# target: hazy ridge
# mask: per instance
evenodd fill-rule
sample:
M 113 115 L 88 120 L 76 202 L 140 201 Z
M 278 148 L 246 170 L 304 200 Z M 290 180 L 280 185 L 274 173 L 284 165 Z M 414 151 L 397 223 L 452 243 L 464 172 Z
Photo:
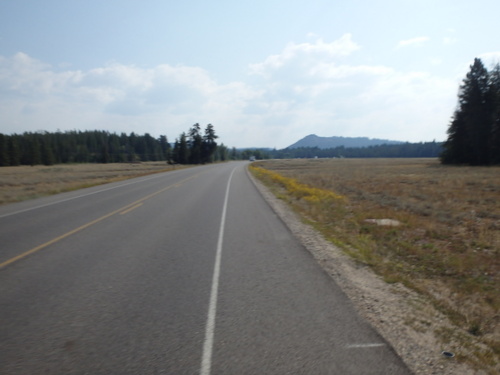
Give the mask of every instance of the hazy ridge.
M 339 137 L 341 136 L 324 137 L 318 136 L 314 134 L 310 134 L 302 139 L 287 147 L 289 149 L 307 147 L 317 147 L 321 149 L 326 149 L 340 147 L 342 146 L 348 148 L 356 148 L 374 146 L 385 144 L 401 144 L 405 142 L 379 139 L 373 139 L 366 137 Z

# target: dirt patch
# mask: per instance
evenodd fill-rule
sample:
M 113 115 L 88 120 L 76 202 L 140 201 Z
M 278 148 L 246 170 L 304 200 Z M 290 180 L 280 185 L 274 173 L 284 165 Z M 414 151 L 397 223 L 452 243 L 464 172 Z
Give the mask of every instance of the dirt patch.
M 444 347 L 440 344 L 439 333 L 450 335 L 460 334 L 444 315 L 434 308 L 426 298 L 398 283 L 388 284 L 373 272 L 369 267 L 354 261 L 310 226 L 305 224 L 289 207 L 249 173 L 250 177 L 273 209 L 282 219 L 292 232 L 311 253 L 322 267 L 343 290 L 350 299 L 361 316 L 371 323 L 377 330 L 393 347 L 402 359 L 415 374 L 436 374 L 453 375 L 486 374 L 486 372 L 473 370 L 455 357 L 450 358 L 443 355 L 443 351 L 460 354 L 460 345 L 448 337 L 449 347 Z

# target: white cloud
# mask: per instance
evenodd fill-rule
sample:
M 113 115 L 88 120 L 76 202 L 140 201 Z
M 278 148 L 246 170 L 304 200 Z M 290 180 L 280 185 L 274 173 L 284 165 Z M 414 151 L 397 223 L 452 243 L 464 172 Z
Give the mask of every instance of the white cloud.
M 21 52 L 9 58 L 0 56 L 0 109 L 4 119 L 0 132 L 8 133 L 43 130 L 52 131 L 59 129 L 102 129 L 119 132 L 149 132 L 156 135 L 166 134 L 173 139 L 195 122 L 207 122 L 225 124 L 215 129 L 228 134 L 234 119 L 241 115 L 247 102 L 256 96 L 255 90 L 240 82 L 223 85 L 216 83 L 204 69 L 196 67 L 161 65 L 149 69 L 119 64 L 113 64 L 85 71 L 59 71 Z
M 393 72 L 375 83 L 360 96 L 360 106 L 373 109 L 365 114 L 368 122 L 373 126 L 377 126 L 379 134 L 386 138 L 420 141 L 436 139 L 442 141 L 445 137 L 445 132 L 454 106 L 456 102 L 456 85 L 454 81 L 433 76 L 427 73 L 419 72 L 404 73 L 400 72 Z
M 337 65 L 334 63 L 320 62 L 310 69 L 309 74 L 313 76 L 317 76 L 321 78 L 332 79 L 348 78 L 349 77 L 362 75 L 371 76 L 375 76 L 384 75 L 390 73 L 393 69 L 383 66 L 374 66 L 362 65 L 358 66 L 346 65 Z
M 10 57 L 0 57 L 0 110 L 3 116 L 2 133 L 44 130 L 99 129 L 120 132 L 148 132 L 155 136 L 165 134 L 172 140 L 196 122 L 213 124 L 222 142 L 230 146 L 268 146 L 282 148 L 311 133 L 327 136 L 363 136 L 414 141 L 444 139 L 447 125 L 454 106 L 457 87 L 456 82 L 438 78 L 426 73 L 417 72 L 403 73 L 390 66 L 351 63 L 350 55 L 361 47 L 352 40 L 350 33 L 332 42 L 317 39 L 312 43 L 289 44 L 280 52 L 250 66 L 248 82 L 236 82 L 221 84 L 214 80 L 207 71 L 199 67 L 163 65 L 147 68 L 115 63 L 86 71 L 55 68 L 21 53 Z
M 0 78 L 1 86 L 4 90 L 8 90 L 15 92 L 19 95 L 34 96 L 51 92 L 56 92 L 67 82 L 73 82 L 79 79 L 78 72 L 66 72 L 59 74 L 54 73 L 49 65 L 35 59 L 23 53 L 17 53 L 11 59 L 0 56 Z
M 420 46 L 424 44 L 426 42 L 430 40 L 429 37 L 422 36 L 424 37 L 417 37 L 410 39 L 400 41 L 397 46 L 398 48 L 405 47 L 413 45 L 414 46 Z
M 445 79 L 440 79 L 429 74 L 417 72 L 401 73 L 391 67 L 380 65 L 358 65 L 339 62 L 343 56 L 332 54 L 317 54 L 313 60 L 309 58 L 310 48 L 293 48 L 287 47 L 280 54 L 271 56 L 262 63 L 253 65 L 251 69 L 255 72 L 256 66 L 259 74 L 265 78 L 266 86 L 265 93 L 259 100 L 268 103 L 267 109 L 273 102 L 280 103 L 284 98 L 288 108 L 283 104 L 280 111 L 274 108 L 274 113 L 287 113 L 293 116 L 275 118 L 275 127 L 281 128 L 283 133 L 296 134 L 296 139 L 313 132 L 328 136 L 334 135 L 383 137 L 390 139 L 417 141 L 444 139 L 449 117 L 455 104 L 456 82 Z M 254 106 L 253 111 L 263 111 L 263 107 Z
M 359 49 L 359 45 L 352 41 L 352 34 L 345 34 L 340 38 L 330 43 L 324 42 L 321 38 L 317 39 L 315 43 L 300 43 L 302 44 L 289 43 L 280 54 L 272 55 L 266 58 L 264 62 L 249 65 L 252 73 L 265 76 L 274 70 L 282 68 L 291 62 L 298 59 L 305 65 L 312 60 L 328 58 L 333 58 L 341 56 L 347 56 Z

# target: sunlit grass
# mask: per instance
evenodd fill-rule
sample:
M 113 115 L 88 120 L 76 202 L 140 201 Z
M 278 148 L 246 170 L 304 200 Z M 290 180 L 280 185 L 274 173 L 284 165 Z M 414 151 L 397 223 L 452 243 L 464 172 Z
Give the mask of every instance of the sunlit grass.
M 298 199 L 303 199 L 311 204 L 318 203 L 323 203 L 321 204 L 329 203 L 336 200 L 343 199 L 344 197 L 328 190 L 316 188 L 299 182 L 294 179 L 284 177 L 279 174 L 263 168 L 252 166 L 252 169 L 256 175 L 262 178 L 266 178 L 286 189 L 287 193 Z

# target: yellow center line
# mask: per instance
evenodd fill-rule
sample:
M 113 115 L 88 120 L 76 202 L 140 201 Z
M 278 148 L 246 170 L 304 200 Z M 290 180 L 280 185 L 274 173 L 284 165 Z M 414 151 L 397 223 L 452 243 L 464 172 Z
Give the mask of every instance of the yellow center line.
M 122 215 L 126 214 L 131 211 L 143 205 L 143 202 L 140 203 L 121 212 L 120 211 L 120 215 Z
M 1 269 L 36 252 L 45 248 L 59 241 L 85 229 L 102 221 L 118 213 L 126 213 L 140 206 L 145 201 L 174 187 L 176 187 L 198 176 L 202 171 L 177 183 L 168 186 L 120 208 L 85 224 L 51 240 L 31 249 L 0 264 L 0 269 Z

